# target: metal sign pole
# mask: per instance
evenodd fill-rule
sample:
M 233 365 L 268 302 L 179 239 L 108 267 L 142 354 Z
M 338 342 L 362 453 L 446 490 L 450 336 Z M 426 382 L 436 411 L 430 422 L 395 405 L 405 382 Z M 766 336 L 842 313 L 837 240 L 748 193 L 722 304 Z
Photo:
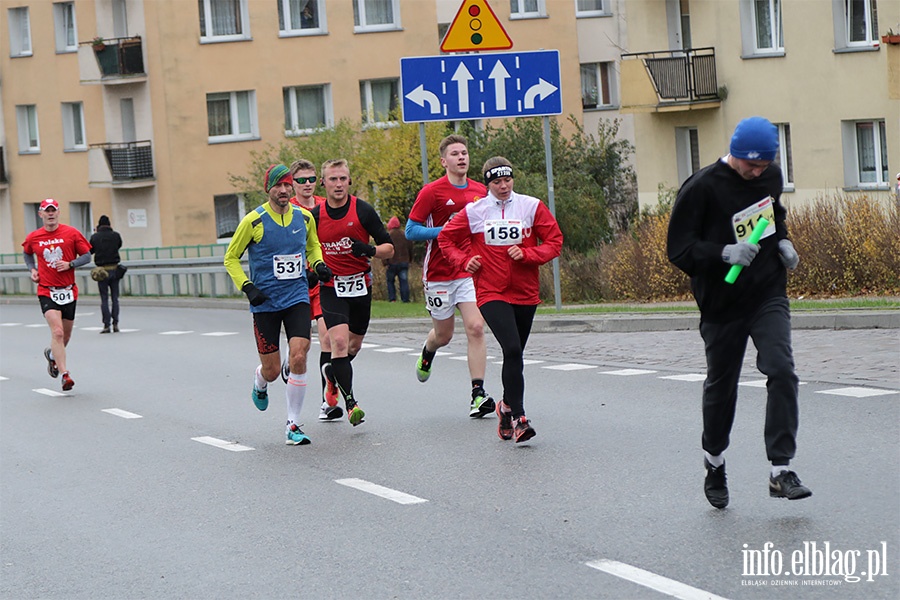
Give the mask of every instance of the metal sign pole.
M 549 117 L 543 116 L 543 125 L 546 174 L 546 179 L 548 186 L 548 203 L 551 214 L 556 218 L 554 183 L 553 179 L 552 162 L 551 131 Z M 561 311 L 561 295 L 560 272 L 559 257 L 552 260 L 555 306 L 557 312 Z
M 428 161 L 426 141 L 426 135 L 425 122 L 420 122 L 419 125 L 420 151 L 421 163 L 423 182 L 423 186 L 429 184 L 428 167 Z

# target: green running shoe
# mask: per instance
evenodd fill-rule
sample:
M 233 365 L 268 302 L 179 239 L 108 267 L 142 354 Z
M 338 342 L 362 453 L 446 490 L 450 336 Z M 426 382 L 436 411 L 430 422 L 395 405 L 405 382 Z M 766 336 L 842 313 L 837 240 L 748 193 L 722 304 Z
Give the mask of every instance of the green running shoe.
M 416 375 L 419 382 L 425 382 L 429 379 L 430 375 L 431 367 L 431 362 L 425 362 L 422 356 L 420 355 L 417 361 L 416 366 Z
M 285 443 L 288 445 L 307 445 L 311 443 L 310 438 L 301 430 L 299 426 L 293 423 L 289 423 L 286 428 L 286 439 Z
M 251 396 L 254 404 L 258 410 L 263 411 L 267 410 L 268 404 L 268 397 L 267 390 L 258 390 L 254 384 Z

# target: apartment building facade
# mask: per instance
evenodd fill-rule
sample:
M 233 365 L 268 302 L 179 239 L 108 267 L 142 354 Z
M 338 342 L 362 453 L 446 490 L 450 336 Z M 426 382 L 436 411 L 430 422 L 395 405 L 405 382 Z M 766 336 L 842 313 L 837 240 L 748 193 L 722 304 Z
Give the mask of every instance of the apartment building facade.
M 41 199 L 52 196 L 60 201 L 64 220 L 89 233 L 100 214 L 108 214 L 129 247 L 205 244 L 221 241 L 244 211 L 239 192 L 229 183 L 229 174 L 245 174 L 252 153 L 346 118 L 377 126 L 397 101 L 400 57 L 439 55 L 440 37 L 461 7 L 459 0 L 200 0 L 190 3 L 179 0 L 8 0 L 0 13 L 0 31 L 11 33 L 0 56 L 0 138 L 7 176 L 0 186 L 0 252 L 16 252 L 26 233 L 39 225 L 36 208 Z M 612 30 L 615 17 L 608 0 L 519 0 L 493 3 L 494 12 L 513 41 L 515 51 L 557 48 L 561 54 L 563 114 L 583 119 L 579 54 L 586 51 L 599 91 L 588 89 L 593 115 L 618 115 L 616 103 L 597 63 L 616 61 L 606 43 L 601 51 L 581 48 L 585 23 Z
M 729 135 L 740 119 L 757 114 L 768 118 L 779 127 L 782 147 L 777 159 L 785 175 L 785 203 L 798 206 L 826 193 L 868 194 L 872 198 L 889 198 L 900 167 L 900 45 L 881 41 L 887 30 L 900 31 L 900 2 L 876 0 L 807 0 L 801 3 L 778 0 L 626 0 L 626 9 L 630 25 L 621 63 L 622 110 L 635 115 L 636 166 L 640 205 L 656 205 L 659 184 L 677 188 L 690 174 L 727 153 Z

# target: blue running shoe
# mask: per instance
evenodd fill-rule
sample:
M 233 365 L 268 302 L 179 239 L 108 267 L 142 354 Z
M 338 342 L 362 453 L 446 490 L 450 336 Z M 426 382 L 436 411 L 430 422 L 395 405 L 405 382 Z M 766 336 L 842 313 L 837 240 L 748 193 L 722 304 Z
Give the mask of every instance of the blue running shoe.
M 263 411 L 267 410 L 268 404 L 268 397 L 267 390 L 258 390 L 254 384 L 251 396 L 254 404 L 258 410 Z
M 307 445 L 311 443 L 310 438 L 301 430 L 299 426 L 293 423 L 288 423 L 286 430 L 286 445 Z

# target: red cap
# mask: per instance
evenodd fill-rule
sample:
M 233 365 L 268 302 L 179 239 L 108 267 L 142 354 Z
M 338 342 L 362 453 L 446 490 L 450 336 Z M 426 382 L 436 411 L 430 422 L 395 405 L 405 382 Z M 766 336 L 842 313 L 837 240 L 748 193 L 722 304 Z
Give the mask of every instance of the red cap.
M 48 198 L 42 201 L 38 210 L 42 211 L 46 210 L 51 207 L 58 211 L 59 210 L 59 206 L 56 200 Z

